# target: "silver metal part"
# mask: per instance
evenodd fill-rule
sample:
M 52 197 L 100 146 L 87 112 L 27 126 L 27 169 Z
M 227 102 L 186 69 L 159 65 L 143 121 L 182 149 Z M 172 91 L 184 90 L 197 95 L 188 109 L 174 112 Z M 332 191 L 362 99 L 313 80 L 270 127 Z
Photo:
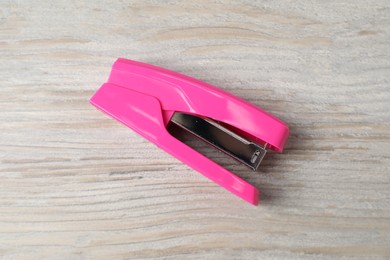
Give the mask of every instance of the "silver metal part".
M 188 131 L 209 144 L 244 164 L 254 170 L 256 171 L 266 153 L 265 146 L 263 147 L 240 136 L 209 118 L 203 118 L 183 113 L 175 112 L 171 120 L 172 123 Z

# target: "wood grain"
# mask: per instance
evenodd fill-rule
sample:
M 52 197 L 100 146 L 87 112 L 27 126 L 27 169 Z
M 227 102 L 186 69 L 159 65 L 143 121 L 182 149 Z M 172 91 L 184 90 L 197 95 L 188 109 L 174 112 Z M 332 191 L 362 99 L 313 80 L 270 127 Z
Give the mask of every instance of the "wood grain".
M 118 1 L 22 1 L 0 0 L 0 21 L 0 254 L 6 259 L 112 259 L 154 258 L 179 259 L 273 259 L 390 258 L 390 6 L 388 1 L 314 1 L 297 3 L 290 1 Z M 118 57 L 125 57 L 161 66 L 198 78 L 236 94 L 279 117 L 291 126 L 291 136 L 284 154 L 269 154 L 257 174 L 203 147 L 198 147 L 262 190 L 261 205 L 256 207 L 247 204 L 168 155 L 130 130 L 99 112 L 88 103 L 89 96 L 106 80 L 112 63 Z

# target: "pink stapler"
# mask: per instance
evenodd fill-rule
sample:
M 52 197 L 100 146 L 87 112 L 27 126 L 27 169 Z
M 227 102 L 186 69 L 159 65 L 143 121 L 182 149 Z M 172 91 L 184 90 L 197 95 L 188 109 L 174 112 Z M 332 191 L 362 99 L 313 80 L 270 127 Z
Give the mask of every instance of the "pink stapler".
M 259 193 L 258 189 L 190 147 L 172 135 L 168 130 L 170 125 L 174 125 L 189 132 L 254 170 L 257 169 L 268 148 L 277 152 L 282 151 L 289 134 L 289 130 L 286 124 L 255 106 L 233 95 L 204 82 L 175 72 L 140 62 L 119 58 L 113 65 L 109 79 L 93 96 L 89 101 L 96 107 L 116 119 L 159 147 L 202 174 L 248 202 L 257 205 L 259 198 Z

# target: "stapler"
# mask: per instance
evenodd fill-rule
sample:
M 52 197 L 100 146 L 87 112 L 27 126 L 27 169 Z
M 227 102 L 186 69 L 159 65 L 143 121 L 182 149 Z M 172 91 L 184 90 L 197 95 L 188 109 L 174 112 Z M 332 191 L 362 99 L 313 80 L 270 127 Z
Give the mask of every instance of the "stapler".
M 257 205 L 259 200 L 259 190 L 255 187 L 190 147 L 175 137 L 168 131 L 168 127 L 172 124 L 188 131 L 192 134 L 252 169 L 256 170 L 264 157 L 268 149 L 278 152 L 282 152 L 289 134 L 288 126 L 283 122 L 252 104 L 240 98 L 202 81 L 159 67 L 127 59 L 119 58 L 113 65 L 109 78 L 90 99 L 91 104 L 122 123 L 176 158 L 241 198 L 252 204 Z

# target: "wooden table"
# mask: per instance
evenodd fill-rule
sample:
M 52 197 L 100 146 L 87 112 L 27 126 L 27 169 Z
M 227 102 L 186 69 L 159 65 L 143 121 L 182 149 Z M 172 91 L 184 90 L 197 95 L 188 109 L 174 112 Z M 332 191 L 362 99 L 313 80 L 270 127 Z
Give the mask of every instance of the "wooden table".
M 77 1 L 24 1 L 2 0 L 0 4 L 0 178 L 0 254 L 7 259 L 45 258 L 56 259 L 116 259 L 127 258 L 209 259 L 304 258 L 312 259 L 349 257 L 390 259 L 390 3 L 384 0 L 372 1 L 296 2 L 210 1 Z M 229 91 L 263 108 L 289 124 L 291 135 L 284 154 L 270 153 L 257 173 L 207 149 L 218 161 L 262 190 L 261 203 L 257 208 L 234 196 L 90 105 L 87 100 L 107 78 L 112 64 L 117 57 L 125 57 L 157 65 L 195 77 Z

